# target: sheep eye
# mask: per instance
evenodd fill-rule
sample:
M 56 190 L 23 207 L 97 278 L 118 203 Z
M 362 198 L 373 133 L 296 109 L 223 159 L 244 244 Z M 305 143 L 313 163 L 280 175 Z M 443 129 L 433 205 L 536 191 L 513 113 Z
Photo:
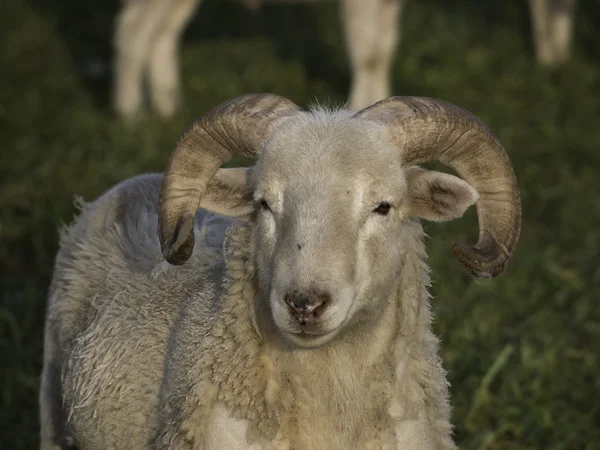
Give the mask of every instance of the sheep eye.
M 382 202 L 372 211 L 376 213 L 384 216 L 388 214 L 391 209 L 391 205 L 387 202 Z
M 270 210 L 270 208 L 267 202 L 264 199 L 260 201 L 260 205 L 263 210 Z

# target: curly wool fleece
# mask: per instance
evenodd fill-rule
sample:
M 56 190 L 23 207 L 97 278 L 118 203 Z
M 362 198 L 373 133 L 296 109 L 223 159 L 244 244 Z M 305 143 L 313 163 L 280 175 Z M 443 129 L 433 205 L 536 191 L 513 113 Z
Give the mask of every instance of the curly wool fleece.
M 446 377 L 437 354 L 438 343 L 430 328 L 428 276 L 421 226 L 416 222 L 407 225 L 403 238 L 407 249 L 396 299 L 390 302 L 379 327 L 351 342 L 348 335 L 321 348 L 302 350 L 289 347 L 279 336 L 269 320 L 270 313 L 256 286 L 252 219 L 241 222 L 228 230 L 229 240 L 223 238 L 223 231 L 234 222 L 202 210 L 196 220 L 197 243 L 190 263 L 179 267 L 164 266 L 156 232 L 157 200 L 161 177 L 155 174 L 130 180 L 84 208 L 76 223 L 64 232 L 51 291 L 46 357 L 54 361 L 47 368 L 64 367 L 53 386 L 42 387 L 55 402 L 53 411 L 41 411 L 59 419 L 60 395 L 64 398 L 66 428 L 75 442 L 85 442 L 88 448 L 159 448 L 205 449 L 220 415 L 231 413 L 248 424 L 245 434 L 248 444 L 261 448 L 314 450 L 396 448 L 405 424 L 417 421 L 426 422 L 431 448 L 452 449 Z M 364 342 L 376 338 L 385 343 L 375 357 L 365 351 Z

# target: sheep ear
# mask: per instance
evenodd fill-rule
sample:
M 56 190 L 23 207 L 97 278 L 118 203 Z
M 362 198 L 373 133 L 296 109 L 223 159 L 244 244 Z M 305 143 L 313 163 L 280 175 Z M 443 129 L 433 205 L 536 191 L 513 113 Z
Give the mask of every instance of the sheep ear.
M 252 191 L 250 184 L 252 168 L 248 168 L 233 168 L 219 169 L 208 185 L 207 190 L 200 203 L 200 207 L 217 213 L 229 216 L 241 216 L 253 212 Z
M 479 194 L 472 186 L 460 178 L 440 172 L 427 170 L 417 167 L 410 167 L 406 172 L 408 187 L 408 201 L 410 214 L 423 219 L 433 221 L 448 221 L 461 217 L 468 208 L 479 200 Z

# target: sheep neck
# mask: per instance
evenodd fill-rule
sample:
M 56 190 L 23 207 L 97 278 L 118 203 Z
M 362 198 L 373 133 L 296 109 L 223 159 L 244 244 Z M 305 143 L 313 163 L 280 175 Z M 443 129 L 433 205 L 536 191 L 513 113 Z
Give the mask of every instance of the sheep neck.
M 426 395 L 421 384 L 430 366 L 420 363 L 432 349 L 437 353 L 437 341 L 429 329 L 431 317 L 427 293 L 428 271 L 419 225 L 411 251 L 407 253 L 398 290 L 388 301 L 379 322 L 359 327 L 345 334 L 343 338 L 321 348 L 306 350 L 290 349 L 275 339 L 272 328 L 265 326 L 264 312 L 257 315 L 254 306 L 258 298 L 249 251 L 250 228 L 244 224 L 234 234 L 233 242 L 236 249 L 228 263 L 230 280 L 229 294 L 224 304 L 221 320 L 215 327 L 221 353 L 214 361 L 212 382 L 220 388 L 215 400 L 229 406 L 237 417 L 249 420 L 249 438 L 270 440 L 282 433 L 299 443 L 305 434 L 295 428 L 297 423 L 309 424 L 321 436 L 344 435 L 352 442 L 361 437 L 362 425 L 375 416 L 382 422 L 415 418 Z M 326 424 L 323 417 L 330 419 Z
M 351 444 L 366 438 L 373 440 L 373 436 L 364 436 L 365 424 L 372 422 L 374 415 L 385 421 L 385 407 L 393 394 L 384 380 L 393 378 L 393 365 L 390 357 L 396 333 L 393 324 L 397 306 L 396 302 L 389 302 L 379 323 L 359 326 L 346 332 L 343 336 L 320 348 L 302 349 L 286 347 L 270 337 L 266 338 L 261 349 L 261 357 L 270 362 L 266 388 L 273 408 L 278 411 L 284 435 L 290 436 L 295 448 L 350 448 Z M 319 440 L 341 435 L 343 441 L 337 445 Z M 298 423 L 303 424 L 301 429 L 296 428 Z M 303 440 L 310 436 L 310 443 Z M 307 435 L 305 429 L 310 429 L 311 433 Z

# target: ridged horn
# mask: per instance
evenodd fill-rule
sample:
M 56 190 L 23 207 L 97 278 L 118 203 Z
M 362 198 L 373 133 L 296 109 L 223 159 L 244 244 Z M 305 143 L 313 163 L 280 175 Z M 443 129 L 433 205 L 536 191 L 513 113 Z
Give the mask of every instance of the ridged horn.
M 234 98 L 215 107 L 197 120 L 183 133 L 172 154 L 166 170 L 159 198 L 159 235 L 162 253 L 168 262 L 175 265 L 181 265 L 190 258 L 194 245 L 193 225 L 195 216 L 208 184 L 220 167 L 234 156 L 241 156 L 255 158 L 268 137 L 273 125 L 277 119 L 294 114 L 302 109 L 286 98 L 270 94 L 249 94 Z
M 391 97 L 355 113 L 354 117 L 382 124 L 398 149 L 404 165 L 408 166 L 421 164 L 436 160 L 452 168 L 478 191 L 480 197 L 477 206 L 480 233 L 477 244 L 473 246 L 462 243 L 453 243 L 453 252 L 460 262 L 475 276 L 490 278 L 499 275 L 511 259 L 520 235 L 521 221 L 521 204 L 516 178 L 507 154 L 497 138 L 480 120 L 471 113 L 447 102 L 429 98 L 415 97 Z

